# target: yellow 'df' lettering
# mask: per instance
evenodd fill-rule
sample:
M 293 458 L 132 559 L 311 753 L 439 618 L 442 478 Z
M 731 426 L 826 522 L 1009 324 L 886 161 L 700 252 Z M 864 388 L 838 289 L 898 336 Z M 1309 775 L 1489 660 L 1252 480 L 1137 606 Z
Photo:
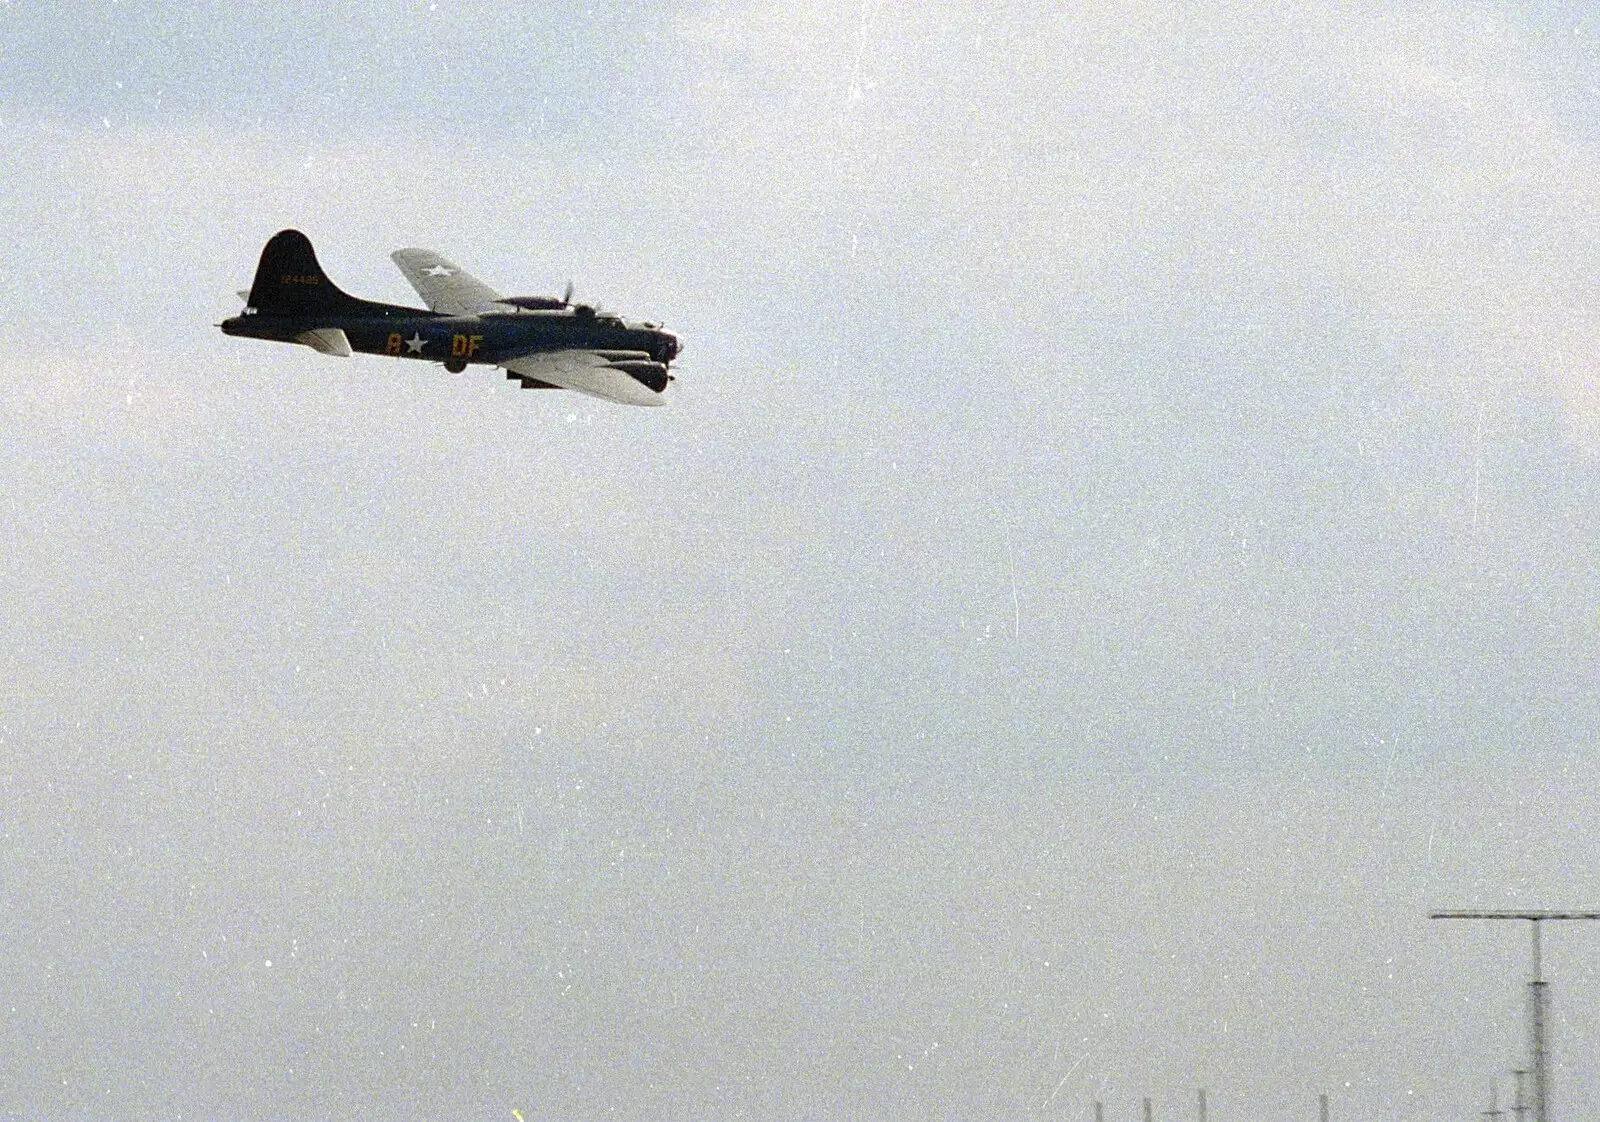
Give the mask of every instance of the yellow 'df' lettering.
M 400 355 L 403 341 L 401 333 L 389 333 L 386 343 L 385 354 L 390 355 Z

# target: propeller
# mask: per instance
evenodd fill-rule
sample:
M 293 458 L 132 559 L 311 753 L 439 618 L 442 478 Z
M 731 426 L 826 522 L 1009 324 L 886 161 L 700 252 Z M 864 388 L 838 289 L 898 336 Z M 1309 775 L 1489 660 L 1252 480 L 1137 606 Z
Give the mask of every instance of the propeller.
M 602 310 L 593 305 L 572 303 L 576 285 L 569 279 L 562 294 L 559 298 L 551 296 L 518 296 L 501 298 L 500 303 L 529 310 L 557 311 L 573 308 L 582 316 L 601 314 Z
M 532 310 L 555 311 L 564 310 L 573 306 L 574 283 L 569 279 L 561 296 L 522 296 L 502 298 L 501 302 L 516 307 Z
M 597 305 L 584 303 L 574 304 L 573 300 L 575 289 L 574 283 L 570 278 L 566 285 L 561 299 L 563 307 L 574 308 L 581 315 L 604 314 L 604 310 Z

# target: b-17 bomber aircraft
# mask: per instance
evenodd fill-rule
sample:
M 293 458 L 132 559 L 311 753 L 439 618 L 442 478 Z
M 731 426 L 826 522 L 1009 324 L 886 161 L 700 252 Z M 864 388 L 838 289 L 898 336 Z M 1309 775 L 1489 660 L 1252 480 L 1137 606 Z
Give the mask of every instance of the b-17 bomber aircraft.
M 501 367 L 525 388 L 565 388 L 627 405 L 659 406 L 670 380 L 669 366 L 681 350 L 678 338 L 657 324 L 629 322 L 585 304 L 572 304 L 570 285 L 564 297 L 503 297 L 430 249 L 401 249 L 390 255 L 427 305 L 427 310 L 360 300 L 341 291 L 322 271 L 308 237 L 292 228 L 275 234 L 265 245 L 243 312 L 219 325 L 226 335 L 304 344 L 326 355 L 349 356 L 354 352 L 439 362 L 455 374 L 474 363 Z

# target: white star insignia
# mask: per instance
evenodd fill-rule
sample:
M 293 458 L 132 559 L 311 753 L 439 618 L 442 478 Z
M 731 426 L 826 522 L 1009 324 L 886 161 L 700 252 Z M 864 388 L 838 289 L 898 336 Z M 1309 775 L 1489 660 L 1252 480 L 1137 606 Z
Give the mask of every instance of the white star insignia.
M 408 353 L 414 354 L 418 354 L 422 353 L 426 340 L 421 337 L 419 333 L 414 333 L 412 338 L 405 341 L 408 348 Z
M 456 270 L 450 268 L 443 265 L 437 265 L 423 270 L 424 274 L 433 277 L 446 277 L 454 275 Z

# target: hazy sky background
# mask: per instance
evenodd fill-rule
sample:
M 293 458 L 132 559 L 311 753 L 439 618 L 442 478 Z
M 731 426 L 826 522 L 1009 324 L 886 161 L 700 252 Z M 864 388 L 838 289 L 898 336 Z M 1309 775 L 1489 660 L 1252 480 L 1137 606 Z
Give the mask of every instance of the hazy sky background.
M 1525 929 L 1428 923 L 1435 906 L 1600 906 L 1600 17 L 1590 5 L 1431 2 L 547 5 L 495 3 L 0 3 L 0 1108 L 16 1117 L 823 1119 L 1087 1119 L 1095 1095 L 1123 1122 L 1151 1095 L 1161 1122 L 1186 1122 L 1203 1084 L 1216 1122 L 1309 1120 L 1327 1090 L 1338 1119 L 1467 1119 L 1520 1054 Z M 679 331 L 687 344 L 668 409 L 636 411 L 466 373 L 222 337 L 268 235 L 302 228 L 337 284 L 367 298 L 413 301 L 388 251 L 431 245 L 505 292 L 579 294 Z M 1600 930 L 1551 930 L 1557 1119 L 1600 1110 Z

